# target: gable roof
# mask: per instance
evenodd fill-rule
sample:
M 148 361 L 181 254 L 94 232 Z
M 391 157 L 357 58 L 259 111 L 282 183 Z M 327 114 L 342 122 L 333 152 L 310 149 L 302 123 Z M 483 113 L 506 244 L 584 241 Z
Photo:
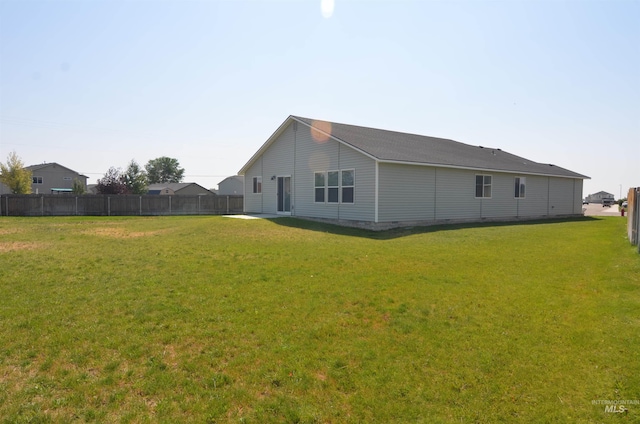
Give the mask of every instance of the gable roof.
M 190 186 L 196 186 L 206 192 L 211 191 L 198 184 L 193 182 L 189 183 L 159 183 L 149 184 L 147 188 L 150 191 L 168 189 L 172 190 L 174 192 L 181 190 Z
M 235 176 L 231 176 L 227 177 L 218 183 L 218 185 L 219 185 L 228 181 L 237 181 L 241 183 L 245 182 L 244 181 L 244 176 L 242 175 L 233 175 Z
M 27 166 L 24 168 L 33 172 L 42 169 L 49 167 L 58 167 L 64 170 L 75 173 L 82 177 L 87 178 L 89 178 L 88 177 L 77 172 L 71 169 L 61 165 L 55 162 L 49 162 L 51 163 L 46 163 L 34 165 Z
M 500 149 L 471 145 L 447 139 L 398 132 L 311 119 L 297 116 L 289 116 L 285 121 L 241 170 L 242 175 L 291 122 L 298 122 L 313 129 L 314 132 L 323 134 L 370 157 L 378 162 L 420 165 L 478 170 L 512 172 L 526 174 L 585 179 L 590 177 L 550 164 L 540 163 L 511 154 Z

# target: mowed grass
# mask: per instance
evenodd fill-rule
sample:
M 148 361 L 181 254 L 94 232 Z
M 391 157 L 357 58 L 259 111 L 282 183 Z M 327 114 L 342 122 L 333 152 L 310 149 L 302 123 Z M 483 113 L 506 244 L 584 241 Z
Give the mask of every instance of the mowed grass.
M 482 423 L 511 422 L 640 422 L 640 405 L 627 405 L 625 413 L 611 413 L 593 400 L 640 400 L 640 257 L 626 239 L 626 218 L 616 217 L 530 224 L 457 226 L 372 233 L 286 218 L 275 220 L 241 220 L 218 217 L 69 218 L 0 218 L 0 420 L 5 423 L 36 422 L 192 423 L 261 422 L 347 423 L 366 422 Z

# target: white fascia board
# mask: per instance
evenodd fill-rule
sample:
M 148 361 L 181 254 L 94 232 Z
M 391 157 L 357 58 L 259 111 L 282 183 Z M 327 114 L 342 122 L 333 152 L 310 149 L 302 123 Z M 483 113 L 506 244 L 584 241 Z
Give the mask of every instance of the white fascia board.
M 399 164 L 403 165 L 424 166 L 443 168 L 459 169 L 486 172 L 490 172 L 505 173 L 523 175 L 530 175 L 548 177 L 553 177 L 573 179 L 592 179 L 587 176 L 572 176 L 542 173 L 508 170 L 489 168 L 468 167 L 456 165 L 410 162 L 406 161 L 384 160 L 375 159 L 380 163 Z

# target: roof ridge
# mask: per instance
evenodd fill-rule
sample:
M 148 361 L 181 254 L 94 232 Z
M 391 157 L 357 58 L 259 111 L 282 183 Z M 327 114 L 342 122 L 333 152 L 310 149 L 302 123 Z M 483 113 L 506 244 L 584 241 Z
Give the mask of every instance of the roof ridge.
M 416 133 L 379 128 L 361 125 L 349 124 L 331 121 L 291 115 L 292 118 L 311 121 L 320 121 L 343 126 L 368 130 L 381 131 L 379 132 L 391 133 L 421 137 L 437 139 L 446 141 L 450 141 L 463 144 L 466 144 L 470 146 L 475 146 L 470 144 L 462 142 L 448 138 L 439 137 L 435 136 L 430 136 Z

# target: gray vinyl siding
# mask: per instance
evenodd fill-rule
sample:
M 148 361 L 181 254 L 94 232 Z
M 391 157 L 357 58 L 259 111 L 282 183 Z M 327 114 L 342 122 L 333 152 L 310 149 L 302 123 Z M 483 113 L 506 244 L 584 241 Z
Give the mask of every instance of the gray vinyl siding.
M 340 145 L 340 169 L 344 170 L 355 169 L 355 200 L 353 204 L 344 203 L 339 205 L 339 219 L 348 220 L 353 220 L 374 221 L 375 217 L 375 161 L 372 159 L 346 146 Z
M 252 165 L 245 174 L 244 183 L 244 211 L 247 213 L 262 213 L 262 198 L 263 194 L 259 194 L 253 193 L 253 177 L 262 176 L 262 157 L 260 157 Z M 263 185 L 264 183 L 264 177 L 263 179 Z
M 383 164 L 379 164 L 379 221 L 384 222 L 420 220 L 435 220 L 434 200 L 435 190 L 436 168 L 432 167 L 394 164 Z
M 480 202 L 481 210 L 481 218 L 499 218 L 516 217 L 518 212 L 518 205 L 515 196 L 515 175 L 511 174 L 484 172 L 492 176 L 492 197 L 489 199 L 484 199 Z M 475 175 L 473 183 L 475 188 Z
M 338 219 L 339 204 L 325 204 L 315 203 L 314 173 L 339 169 L 339 157 L 340 147 L 338 142 L 332 139 L 321 142 L 317 142 L 312 138 L 310 128 L 298 123 L 296 134 L 296 155 L 295 216 L 334 219 Z
M 271 179 L 275 176 L 292 176 L 292 192 L 295 192 L 296 183 L 294 175 L 294 167 L 295 141 L 293 128 L 291 124 L 264 153 L 262 158 L 263 162 L 262 175 L 263 175 L 262 186 L 262 212 L 274 214 L 277 212 L 277 178 Z M 295 198 L 292 198 L 292 212 L 295 205 Z
M 383 163 L 379 165 L 379 222 L 463 219 L 483 219 L 540 217 L 550 215 L 580 214 L 581 208 L 582 180 L 482 171 L 476 171 Z M 475 176 L 480 175 L 492 175 L 492 194 L 490 198 L 475 198 Z M 515 177 L 526 178 L 525 197 L 515 198 Z
M 574 213 L 574 203 L 573 199 L 574 193 L 574 180 L 566 178 L 550 178 L 549 193 L 549 215 L 569 215 Z
M 548 214 L 548 177 L 526 175 L 526 188 L 525 197 L 523 198 L 516 199 L 517 209 L 517 216 L 522 218 L 529 217 L 543 216 Z M 513 175 L 514 178 L 521 175 Z
M 299 123 L 295 136 L 295 154 L 296 158 L 295 175 L 295 216 L 335 219 L 374 221 L 375 185 L 375 162 L 361 153 L 332 139 L 321 142 L 314 140 L 308 127 Z M 355 184 L 354 203 L 315 203 L 314 176 L 315 172 L 346 170 L 355 170 Z
M 581 214 L 582 212 L 583 185 L 583 180 L 579 179 L 574 179 L 573 208 L 573 214 Z
M 436 220 L 457 219 L 478 219 L 481 215 L 481 211 L 482 203 L 491 199 L 475 199 L 475 177 L 478 173 L 473 171 L 442 168 L 436 168 L 436 212 L 435 216 Z M 490 175 L 492 173 L 484 173 Z

